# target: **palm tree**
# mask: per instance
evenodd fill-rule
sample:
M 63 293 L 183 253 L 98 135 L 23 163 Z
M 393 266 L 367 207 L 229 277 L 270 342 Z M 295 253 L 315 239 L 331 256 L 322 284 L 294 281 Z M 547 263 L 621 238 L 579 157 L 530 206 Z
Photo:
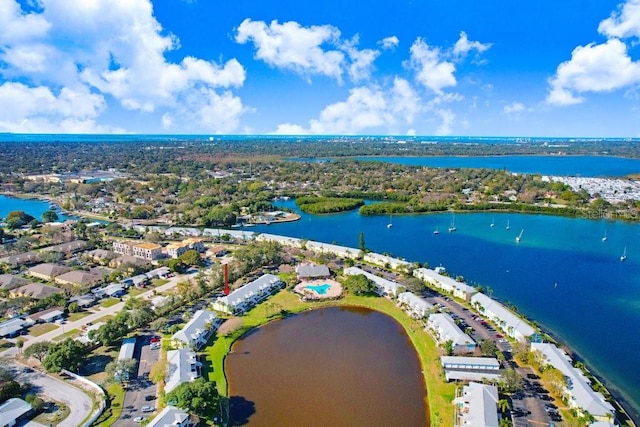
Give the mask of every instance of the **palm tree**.
M 509 401 L 506 399 L 500 399 L 497 404 L 499 412 L 506 413 L 508 410 L 509 412 L 510 406 Z

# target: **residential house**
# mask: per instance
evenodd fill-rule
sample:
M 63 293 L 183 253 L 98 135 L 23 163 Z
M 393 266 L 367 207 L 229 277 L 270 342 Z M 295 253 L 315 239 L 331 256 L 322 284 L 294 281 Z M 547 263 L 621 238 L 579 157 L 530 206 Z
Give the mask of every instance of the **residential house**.
M 134 359 L 134 355 L 137 338 L 134 337 L 123 339 L 117 361 L 125 361 Z M 114 373 L 114 377 L 117 379 L 129 380 L 128 372 L 123 372 L 119 370 Z
M 547 343 L 531 343 L 531 349 L 541 354 L 546 364 L 552 366 L 560 371 L 566 379 L 565 397 L 570 408 L 574 408 L 580 412 L 587 412 L 599 421 L 609 421 L 614 419 L 615 411 L 613 406 L 606 400 L 602 394 L 593 390 L 591 386 L 591 381 L 584 375 L 580 369 L 574 367 L 571 359 L 568 354 L 553 344 Z
M 196 353 L 189 349 L 184 348 L 180 349 L 167 351 L 167 372 L 165 376 L 165 393 L 169 393 L 182 383 L 191 382 L 200 377 L 202 364 L 198 361 Z
M 451 340 L 453 347 L 453 354 L 459 354 L 470 353 L 474 351 L 476 346 L 475 342 L 457 326 L 453 320 L 448 314 L 440 313 L 436 313 L 429 316 L 427 324 L 429 329 L 433 332 L 435 337 L 440 344 L 444 345 Z
M 309 250 L 313 251 L 317 253 L 334 255 L 341 258 L 345 258 L 356 259 L 362 256 L 362 251 L 359 249 L 313 241 L 308 241 L 304 243 L 304 247 Z
M 195 250 L 200 253 L 204 253 L 205 249 L 203 242 L 203 240 L 199 238 L 192 237 L 183 240 L 180 242 L 175 242 L 171 243 L 164 248 L 168 256 L 172 258 L 178 258 L 185 252 L 189 250 Z
M 18 421 L 23 420 L 29 416 L 32 412 L 32 406 L 25 401 L 19 398 L 10 398 L 0 405 L 0 426 L 5 427 L 12 427 L 17 425 Z
M 55 277 L 68 272 L 72 270 L 65 266 L 60 265 L 51 263 L 43 263 L 32 267 L 27 270 L 26 274 L 33 277 L 48 281 L 52 281 Z
M 256 238 L 256 240 L 261 241 L 275 242 L 284 246 L 298 248 L 302 248 L 303 240 L 298 238 L 285 236 L 276 235 L 265 233 L 260 233 Z
M 55 294 L 60 293 L 64 293 L 64 290 L 56 287 L 42 284 L 38 283 L 31 283 L 24 286 L 14 289 L 10 291 L 10 296 L 14 298 L 19 296 L 28 297 L 40 300 L 48 297 Z
M 6 337 L 11 338 L 16 336 L 20 334 L 24 327 L 28 325 L 28 324 L 24 319 L 20 318 L 14 318 L 0 323 L 0 337 Z
M 212 305 L 213 309 L 219 311 L 230 314 L 242 314 L 254 306 L 258 304 L 267 298 L 275 291 L 281 288 L 283 284 L 279 277 L 271 274 L 265 274 L 257 279 L 235 290 L 226 296 L 217 298 Z
M 370 252 L 365 254 L 363 259 L 365 261 L 382 267 L 394 269 L 394 270 L 403 267 L 407 267 L 411 265 L 409 262 L 396 258 L 381 254 L 374 253 Z
M 95 295 L 99 297 L 106 296 L 113 298 L 119 298 L 126 294 L 125 288 L 122 284 L 116 283 L 112 283 L 104 287 L 91 291 Z
M 418 268 L 413 271 L 414 276 L 445 292 L 465 301 L 469 301 L 472 296 L 477 293 L 476 289 L 462 282 L 459 282 L 447 276 L 445 276 L 433 270 L 425 268 Z
M 498 391 L 496 387 L 491 385 L 486 385 L 474 382 L 471 382 L 462 388 L 453 402 L 456 406 L 456 416 L 454 422 L 454 427 L 499 427 L 498 412 Z
M 113 241 L 113 251 L 118 254 L 132 256 L 148 260 L 154 260 L 160 258 L 162 255 L 162 249 L 160 245 L 148 242 L 137 242 L 125 241 L 127 242 Z
M 0 263 L 9 265 L 11 268 L 15 268 L 19 267 L 23 265 L 27 265 L 34 264 L 40 261 L 41 257 L 40 252 L 30 251 L 24 253 L 12 255 L 0 258 Z
M 481 293 L 477 293 L 471 297 L 471 304 L 485 316 L 491 320 L 505 333 L 509 336 L 520 341 L 526 341 L 526 339 L 535 333 L 534 328 L 521 318 L 498 302 Z
M 63 318 L 64 314 L 64 307 L 54 307 L 38 312 L 28 315 L 25 320 L 32 324 L 41 323 L 50 323 Z
M 224 246 L 220 245 L 216 245 L 207 249 L 206 254 L 207 256 L 220 257 L 221 257 L 227 254 L 227 248 Z
M 5 290 L 9 290 L 25 285 L 29 283 L 29 281 L 21 277 L 9 274 L 0 274 L 0 289 Z
M 441 356 L 441 363 L 445 371 L 445 377 L 447 381 L 483 381 L 487 380 L 496 381 L 500 380 L 500 363 L 496 358 L 480 357 L 448 356 Z
M 95 274 L 91 272 L 79 270 L 73 270 L 55 277 L 54 281 L 58 284 L 63 285 L 68 285 L 74 287 L 84 288 L 88 288 L 92 286 L 102 282 L 104 279 L 102 275 Z
M 349 267 L 344 269 L 343 274 L 348 275 L 363 275 L 373 282 L 377 287 L 377 291 L 379 295 L 389 297 L 387 298 L 395 297 L 400 293 L 401 285 L 393 281 L 377 276 L 362 269 L 358 267 Z
M 330 269 L 325 265 L 307 264 L 297 265 L 296 269 L 297 277 L 298 281 L 308 280 L 323 279 L 327 279 L 331 277 Z
M 135 257 L 131 255 L 122 255 L 122 256 L 115 258 L 109 262 L 109 267 L 119 267 L 123 265 L 129 265 L 137 267 L 146 267 L 150 265 L 151 261 L 146 259 Z
M 188 427 L 195 426 L 197 422 L 192 422 L 190 414 L 187 412 L 174 406 L 166 406 L 163 410 L 154 417 L 147 425 L 147 427 Z
M 86 253 L 87 257 L 94 261 L 105 265 L 110 263 L 113 259 L 117 257 L 116 253 L 112 251 L 103 249 L 95 249 Z
M 221 322 L 214 312 L 203 310 L 197 310 L 194 314 L 192 319 L 179 331 L 174 334 L 171 338 L 172 343 L 177 346 L 185 347 L 197 350 L 206 344 L 212 332 L 215 331 Z
M 434 309 L 434 306 L 426 301 L 425 299 L 418 296 L 410 292 L 403 292 L 398 295 L 398 303 L 411 317 L 419 319 L 424 318 Z
M 87 242 L 82 240 L 76 240 L 68 242 L 43 248 L 39 251 L 44 252 L 57 252 L 65 254 L 70 254 L 78 252 L 84 250 L 87 246 Z
M 96 301 L 96 297 L 92 294 L 90 293 L 89 293 L 81 295 L 72 297 L 71 296 L 70 301 L 71 303 L 75 302 L 78 306 L 82 308 L 86 308 L 90 307 L 94 305 Z

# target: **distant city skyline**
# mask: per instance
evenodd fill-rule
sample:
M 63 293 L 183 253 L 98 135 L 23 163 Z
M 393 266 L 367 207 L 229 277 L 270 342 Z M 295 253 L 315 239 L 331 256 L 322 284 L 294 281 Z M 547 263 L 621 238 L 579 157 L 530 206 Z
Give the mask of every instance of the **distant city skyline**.
M 548 136 L 553 137 L 640 137 L 640 0 L 569 0 L 561 2 L 542 0 L 533 3 L 456 1 L 444 2 L 401 0 L 396 2 L 368 1 L 306 3 L 289 0 L 226 3 L 192 0 L 151 1 L 147 0 L 68 2 L 61 0 L 0 0 L 0 132 L 28 133 L 251 134 Z

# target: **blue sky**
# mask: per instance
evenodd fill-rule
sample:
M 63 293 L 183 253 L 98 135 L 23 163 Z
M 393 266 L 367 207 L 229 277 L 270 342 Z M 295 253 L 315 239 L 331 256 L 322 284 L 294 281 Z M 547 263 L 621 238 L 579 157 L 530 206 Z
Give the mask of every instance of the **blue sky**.
M 0 0 L 0 132 L 41 133 L 347 134 L 546 136 L 640 136 L 640 0 L 538 0 L 534 2 L 461 0 L 448 2 L 429 0 L 303 2 L 290 0 L 237 0 L 231 3 L 206 0 L 86 0 Z

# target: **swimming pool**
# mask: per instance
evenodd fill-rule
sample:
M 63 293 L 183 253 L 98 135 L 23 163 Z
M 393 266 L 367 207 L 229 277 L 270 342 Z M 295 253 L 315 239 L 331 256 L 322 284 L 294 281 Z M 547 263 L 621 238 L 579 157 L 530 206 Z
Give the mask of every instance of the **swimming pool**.
M 320 295 L 325 295 L 330 287 L 331 289 L 331 284 L 323 284 L 321 285 L 308 285 L 304 287 L 304 289 L 308 289 L 313 291 Z

